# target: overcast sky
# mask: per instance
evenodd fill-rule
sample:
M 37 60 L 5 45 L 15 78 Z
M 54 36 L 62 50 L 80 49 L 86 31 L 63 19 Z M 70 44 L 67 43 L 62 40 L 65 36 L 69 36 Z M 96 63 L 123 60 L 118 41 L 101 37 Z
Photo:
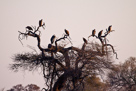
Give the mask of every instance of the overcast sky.
M 12 72 L 14 71 L 9 70 L 9 65 L 13 62 L 12 58 L 14 54 L 18 53 L 29 52 L 34 51 L 27 47 L 27 45 L 32 46 L 37 49 L 37 43 L 36 39 L 30 37 L 26 40 L 22 41 L 24 45 L 23 47 L 18 40 L 18 31 L 25 31 L 25 27 L 29 25 L 33 25 L 38 26 L 38 22 L 41 18 L 46 24 L 45 30 L 41 29 L 42 33 L 41 37 L 42 39 L 42 47 L 46 48 L 49 42 L 51 36 L 54 34 L 58 37 L 61 37 L 64 32 L 64 29 L 68 29 L 74 45 L 79 46 L 83 43 L 82 37 L 87 38 L 91 33 L 92 29 L 96 29 L 97 33 L 101 30 L 105 30 L 111 24 L 114 31 L 108 37 L 109 42 L 114 46 L 116 51 L 118 54 L 118 60 L 115 60 L 115 62 L 122 62 L 131 56 L 136 57 L 136 0 L 0 0 L 0 32 L 1 30 L 0 37 L 0 62 L 1 60 L 0 67 L 0 89 L 3 88 L 8 89 L 15 85 L 20 84 L 26 85 L 32 83 L 36 84 L 42 88 L 44 85 L 43 77 L 41 72 L 36 72 L 20 71 L 17 73 Z M 94 37 L 89 39 L 95 41 Z

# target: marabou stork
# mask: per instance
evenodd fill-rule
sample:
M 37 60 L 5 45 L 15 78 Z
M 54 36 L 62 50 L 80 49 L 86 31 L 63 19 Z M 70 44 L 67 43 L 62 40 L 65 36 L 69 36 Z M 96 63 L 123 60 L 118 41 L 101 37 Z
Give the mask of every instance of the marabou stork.
M 95 28 L 93 31 L 92 29 L 92 36 L 94 37 L 96 33 L 96 32 Z
M 102 34 L 103 30 L 101 30 L 98 34 L 99 39 L 100 38 Z
M 54 35 L 53 35 L 50 40 L 51 42 L 51 44 L 53 44 L 55 40 L 56 36 Z
M 68 37 L 69 35 L 69 31 L 65 29 L 65 33 L 66 33 Z
M 31 30 L 33 30 L 32 27 L 28 26 L 27 25 L 26 29 Z
M 108 28 L 108 32 L 109 34 L 112 30 L 111 31 L 112 26 L 111 24 Z
M 39 26 L 40 28 L 43 24 L 42 18 L 40 21 L 39 19 Z
M 83 39 L 84 43 L 88 44 L 86 43 L 88 43 L 86 39 L 84 37 Z

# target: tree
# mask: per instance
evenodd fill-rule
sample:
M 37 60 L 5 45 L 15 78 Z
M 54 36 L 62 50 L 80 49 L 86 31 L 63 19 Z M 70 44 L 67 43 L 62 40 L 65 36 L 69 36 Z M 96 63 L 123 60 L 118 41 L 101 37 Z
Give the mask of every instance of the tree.
M 124 64 L 117 65 L 114 67 L 112 71 L 108 74 L 108 78 L 110 83 L 112 87 L 112 89 L 117 89 L 121 91 L 127 90 L 130 91 L 136 91 L 136 58 L 134 57 L 130 57 L 130 58 L 123 63 Z
M 85 80 L 85 86 L 84 91 L 108 91 L 108 84 L 103 82 L 101 82 L 100 78 L 95 76 L 96 75 L 90 77 L 86 77 Z
M 30 36 L 37 39 L 37 45 L 41 53 L 37 54 L 32 53 L 16 54 L 13 59 L 15 63 L 11 65 L 11 69 L 17 71 L 20 69 L 18 68 L 23 68 L 24 70 L 28 70 L 30 71 L 35 70 L 39 68 L 42 68 L 43 76 L 45 80 L 45 82 L 47 89 L 43 88 L 44 90 L 55 91 L 70 90 L 68 91 L 79 90 L 84 89 L 84 81 L 86 77 L 90 77 L 94 75 L 100 75 L 105 72 L 103 71 L 106 69 L 111 69 L 112 67 L 112 62 L 110 59 L 112 55 L 109 55 L 113 52 L 115 54 L 117 59 L 117 55 L 115 51 L 113 46 L 111 44 L 107 44 L 106 38 L 109 33 L 111 32 L 107 31 L 106 30 L 104 34 L 102 34 L 102 32 L 98 34 L 98 37 L 93 31 L 92 37 L 94 37 L 100 41 L 100 43 L 95 43 L 88 41 L 84 38 L 83 39 L 83 44 L 81 48 L 75 47 L 73 46 L 65 47 L 66 43 L 69 42 L 72 44 L 70 40 L 70 35 L 69 31 L 65 29 L 65 33 L 64 36 L 57 39 L 54 39 L 57 37 L 54 35 L 50 38 L 51 42 L 52 43 L 49 43 L 47 48 L 42 48 L 40 44 L 41 44 L 40 33 L 41 35 L 39 28 L 44 28 L 45 23 L 42 24 L 39 20 L 40 23 L 38 27 L 28 26 L 26 28 L 26 32 L 24 33 L 19 31 L 19 40 L 22 44 L 21 40 Z
M 23 84 L 19 84 L 15 86 L 14 86 L 9 90 L 6 91 L 40 91 L 40 87 L 34 84 L 30 84 L 24 87 L 24 86 L 21 85 Z

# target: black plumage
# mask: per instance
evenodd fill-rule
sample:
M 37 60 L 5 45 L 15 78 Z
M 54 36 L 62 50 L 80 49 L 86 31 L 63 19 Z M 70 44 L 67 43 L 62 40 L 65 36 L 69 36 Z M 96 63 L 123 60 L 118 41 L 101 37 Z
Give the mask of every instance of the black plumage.
M 51 44 L 48 44 L 48 45 L 49 50 L 52 46 Z
M 102 35 L 103 30 L 101 30 L 98 34 L 99 39 Z
M 65 33 L 69 36 L 69 31 L 65 29 Z
M 51 42 L 51 44 L 53 44 L 55 40 L 56 36 L 54 35 L 53 35 L 50 40 Z
M 39 26 L 40 28 L 43 24 L 42 18 L 40 21 L 39 19 Z
M 88 43 L 86 39 L 84 37 L 83 39 L 84 43 L 88 44 L 86 43 Z
M 94 37 L 96 33 L 96 32 L 95 28 L 93 31 L 92 29 L 92 36 Z
M 27 25 L 26 29 L 31 30 L 33 30 L 32 27 L 28 26 Z
M 108 32 L 109 34 L 112 30 L 111 31 L 112 26 L 111 24 L 108 28 Z

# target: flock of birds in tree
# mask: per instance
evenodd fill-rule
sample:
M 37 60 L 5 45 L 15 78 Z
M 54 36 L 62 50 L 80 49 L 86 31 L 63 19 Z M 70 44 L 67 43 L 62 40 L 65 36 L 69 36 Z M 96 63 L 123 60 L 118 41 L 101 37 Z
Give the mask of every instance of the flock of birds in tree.
M 101 30 L 98 34 L 98 36 L 96 36 L 96 30 L 94 30 L 96 29 L 92 30 L 92 34 L 87 38 L 90 39 L 88 38 L 92 36 L 93 37 L 99 38 L 101 42 L 102 40 L 101 36 L 102 37 L 103 30 Z M 39 28 L 42 27 L 44 28 L 45 24 L 42 19 L 40 20 L 39 21 L 39 25 L 37 29 L 35 28 L 34 34 L 37 30 L 38 31 Z M 112 28 L 112 26 L 111 24 L 108 28 L 108 30 L 107 28 L 105 33 L 106 35 L 115 30 L 110 29 Z M 51 44 L 47 47 L 50 48 L 51 46 L 54 42 L 56 38 L 56 37 L 57 36 L 53 35 L 50 40 L 51 42 Z M 27 33 L 28 31 L 30 31 L 28 32 L 33 31 L 34 27 L 28 26 L 26 28 Z M 70 35 L 68 30 L 64 29 L 65 33 L 65 37 L 67 38 L 67 37 L 71 38 L 70 37 L 69 35 Z M 88 41 L 84 38 L 83 39 L 84 43 L 86 43 L 87 45 Z M 68 41 L 72 42 L 70 40 Z M 73 43 L 71 43 L 71 44 L 72 44 Z
M 96 35 L 96 30 L 94 30 L 96 29 L 92 30 L 92 35 L 91 34 L 88 38 L 92 36 L 92 37 L 95 37 L 100 39 L 100 41 L 102 36 L 103 30 L 102 30 L 98 33 L 98 37 Z M 106 28 L 106 33 L 108 34 L 113 31 L 115 31 L 111 29 L 112 27 L 112 26 L 111 24 L 108 28 L 108 31 Z M 55 40 L 56 36 L 54 35 L 53 35 L 50 40 L 51 42 L 51 44 L 53 44 Z M 69 31 L 65 29 L 64 32 L 65 30 L 66 36 L 69 36 Z M 83 39 L 84 43 L 88 44 L 86 43 L 88 43 L 86 39 L 84 37 Z
M 101 42 L 102 40 L 101 36 L 102 37 L 103 30 L 101 30 L 98 34 L 98 36 L 96 36 L 96 30 L 94 30 L 96 29 L 92 30 L 92 34 L 87 38 L 90 39 L 88 38 L 92 36 L 93 37 L 99 38 Z M 107 28 L 105 33 L 106 35 L 115 30 L 112 30 L 112 26 L 111 24 L 108 28 L 108 31 Z M 88 44 L 86 43 L 88 43 L 86 39 L 84 37 L 83 39 L 84 43 Z
M 42 19 L 40 20 L 39 21 L 39 27 L 43 27 L 44 29 L 45 24 L 45 22 L 44 24 Z M 26 29 L 30 31 L 33 31 L 33 28 L 31 26 L 27 26 Z

